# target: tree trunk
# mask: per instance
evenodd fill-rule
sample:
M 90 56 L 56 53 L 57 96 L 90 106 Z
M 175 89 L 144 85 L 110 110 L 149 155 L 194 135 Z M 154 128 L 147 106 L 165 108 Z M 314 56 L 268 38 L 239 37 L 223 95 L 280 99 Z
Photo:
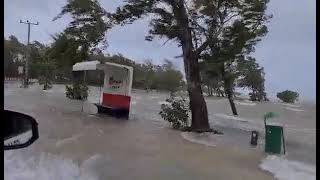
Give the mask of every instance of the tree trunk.
M 223 66 L 221 70 L 223 79 L 224 81 L 224 85 L 225 93 L 229 101 L 233 115 L 238 115 L 233 99 L 233 88 L 232 90 L 233 81 L 229 78 L 231 77 L 226 77 L 225 67 Z
M 215 93 L 217 97 L 220 97 L 221 95 L 218 89 L 215 89 Z
M 224 97 L 224 93 L 219 89 L 221 88 L 217 88 L 216 90 L 218 98 L 219 97 Z
M 213 96 L 213 91 L 211 86 L 209 85 L 207 85 L 208 92 L 208 96 Z
M 233 100 L 233 94 L 231 90 L 229 89 L 227 89 L 226 92 L 228 98 L 231 108 L 233 115 L 238 115 L 235 105 L 234 101 Z
M 201 84 L 200 73 L 197 54 L 196 56 L 193 45 L 192 40 L 191 30 L 189 26 L 189 21 L 186 10 L 184 4 L 184 0 L 179 0 L 177 3 L 178 6 L 173 6 L 173 11 L 177 20 L 178 24 L 181 29 L 180 38 L 183 54 L 184 65 L 187 83 L 187 87 L 190 101 L 190 107 L 192 114 L 192 120 L 191 129 L 194 131 L 201 132 L 208 131 L 210 128 L 208 120 L 207 106 L 202 93 Z
M 188 90 L 190 101 L 190 106 L 192 114 L 192 121 L 191 128 L 195 131 L 206 131 L 210 129 L 208 120 L 208 116 L 206 104 L 203 97 L 201 87 L 195 84 L 197 84 L 197 79 L 196 81 L 193 77 L 189 84 L 192 84 L 189 86 L 188 84 Z

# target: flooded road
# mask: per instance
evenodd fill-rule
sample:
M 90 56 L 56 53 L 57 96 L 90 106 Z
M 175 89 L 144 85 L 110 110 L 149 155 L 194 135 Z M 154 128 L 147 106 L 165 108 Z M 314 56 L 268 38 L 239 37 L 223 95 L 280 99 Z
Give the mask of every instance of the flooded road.
M 14 179 L 19 175 L 41 179 L 90 179 L 95 180 L 110 179 L 274 179 L 271 174 L 259 169 L 260 162 L 265 156 L 262 143 L 256 148 L 249 147 L 250 135 L 249 129 L 258 129 L 263 132 L 261 116 L 268 111 L 277 111 L 281 116 L 280 121 L 290 127 L 285 132 L 287 143 L 288 158 L 303 161 L 314 164 L 316 155 L 315 148 L 315 119 L 316 111 L 314 106 L 298 107 L 304 111 L 294 111 L 286 109 L 286 105 L 270 103 L 258 103 L 254 105 L 237 105 L 241 119 L 229 119 L 230 107 L 225 99 L 216 99 L 206 98 L 211 126 L 221 129 L 226 133 L 222 137 L 214 139 L 216 146 L 213 147 L 191 142 L 182 137 L 181 132 L 170 129 L 158 114 L 161 104 L 166 98 L 168 94 L 155 92 L 147 93 L 136 89 L 132 94 L 130 120 L 115 119 L 108 116 L 96 115 L 96 107 L 90 103 L 99 101 L 99 87 L 91 87 L 88 101 L 84 102 L 67 99 L 64 94 L 64 85 L 54 85 L 52 89 L 47 91 L 42 91 L 38 85 L 34 85 L 27 89 L 20 89 L 16 83 L 5 83 L 4 100 L 5 109 L 14 110 L 28 114 L 36 118 L 39 123 L 40 137 L 33 145 L 25 149 L 5 152 L 5 179 Z

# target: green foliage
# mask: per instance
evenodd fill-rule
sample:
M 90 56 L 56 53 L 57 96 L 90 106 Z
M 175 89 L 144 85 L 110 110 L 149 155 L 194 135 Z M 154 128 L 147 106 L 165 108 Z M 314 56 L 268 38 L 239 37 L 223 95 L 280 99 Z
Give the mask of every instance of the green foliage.
M 156 36 L 165 37 L 168 39 L 173 39 L 181 43 L 184 39 L 181 33 L 185 30 L 185 25 L 189 26 L 193 31 L 192 37 L 195 47 L 199 47 L 198 50 L 202 52 L 208 45 L 214 45 L 218 36 L 223 35 L 233 41 L 232 49 L 236 50 L 239 43 L 245 43 L 245 39 L 251 38 L 253 32 L 261 35 L 267 32 L 267 30 L 263 23 L 268 20 L 271 16 L 265 15 L 266 5 L 269 0 L 241 1 L 234 1 L 224 0 L 220 1 L 194 0 L 188 3 L 183 0 L 179 1 L 155 0 L 143 1 L 145 0 L 127 0 L 123 6 L 117 8 L 117 12 L 111 15 L 111 16 L 114 23 L 123 25 L 132 23 L 137 20 L 151 14 L 153 15 L 150 24 L 150 29 L 149 33 L 146 37 L 147 40 L 152 40 Z M 235 35 L 237 35 L 238 39 L 234 39 Z M 203 42 L 202 46 L 196 44 L 202 44 L 199 42 Z M 191 24 L 184 24 L 189 21 Z
M 223 65 L 222 63 L 218 63 L 206 61 L 204 61 L 200 63 L 202 84 L 203 83 L 206 86 L 208 95 L 211 96 L 212 96 L 214 92 L 217 96 L 219 96 L 223 95 L 222 90 L 223 92 L 223 79 L 222 75 L 221 68 Z
M 82 100 L 86 100 L 88 96 L 88 89 L 87 85 L 82 83 L 83 84 L 75 83 L 72 85 L 66 85 L 66 93 L 65 91 L 66 97 L 67 97 L 71 99 Z
M 54 41 L 48 53 L 51 59 L 54 59 L 58 69 L 64 68 L 68 68 L 70 72 L 73 65 L 78 62 L 82 61 L 81 56 L 81 51 L 78 49 L 79 45 L 75 40 L 64 33 L 59 33 L 61 34 L 58 34 L 53 37 Z
M 4 76 L 19 77 L 18 70 L 19 65 L 24 67 L 26 56 L 25 55 L 27 52 L 27 46 L 19 42 L 16 37 L 11 35 L 8 40 L 4 39 Z M 29 69 L 29 78 L 38 78 L 45 74 L 49 74 L 53 75 L 54 68 L 52 60 L 50 66 L 48 61 L 46 60 L 47 56 L 48 48 L 43 44 L 37 41 L 34 41 L 30 43 L 29 61 L 28 59 Z M 49 73 L 45 73 L 44 70 L 49 70 Z M 43 82 L 44 78 L 41 77 L 41 81 Z
M 110 28 L 110 24 L 104 20 L 108 19 L 107 18 L 107 12 L 101 7 L 100 3 L 96 0 L 68 0 L 66 5 L 63 7 L 61 11 L 53 20 L 54 21 L 60 18 L 65 15 L 70 15 L 72 19 L 67 28 L 61 33 L 53 36 L 54 42 L 51 47 L 49 55 L 52 60 L 53 58 L 57 66 L 57 79 L 62 82 L 72 79 L 71 71 L 74 64 L 78 62 L 87 61 L 90 55 L 97 54 L 101 53 L 101 49 L 105 48 L 107 44 L 105 40 L 105 35 L 106 31 Z M 77 93 L 74 95 L 78 97 L 78 93 Z M 100 44 L 103 47 L 99 47 Z M 77 89 L 77 85 L 75 88 Z
M 153 64 L 151 60 L 148 60 L 143 63 L 137 63 L 134 61 L 127 58 L 120 54 L 111 56 L 100 54 L 101 55 L 90 55 L 90 59 L 94 60 L 98 60 L 102 62 L 109 62 L 121 64 L 126 65 L 133 67 L 133 88 L 148 89 L 146 90 L 152 89 L 163 90 L 167 91 L 174 92 L 181 89 L 184 85 L 183 76 L 181 72 L 177 70 L 171 61 L 165 60 L 164 65 L 157 65 Z M 98 80 L 101 75 L 99 75 L 99 72 L 89 72 L 87 78 L 87 82 L 95 84 L 101 84 L 102 80 Z
M 253 52 L 254 52 L 254 47 L 268 31 L 266 25 L 265 25 L 271 17 L 265 14 L 267 1 L 269 0 L 257 1 L 221 1 L 217 2 L 213 1 L 204 1 L 200 0 L 196 2 L 196 9 L 200 10 L 200 13 L 205 14 L 205 23 L 214 33 L 208 35 L 209 45 L 209 50 L 202 54 L 203 64 L 205 64 L 202 69 L 202 74 L 203 82 L 209 87 L 213 87 L 218 90 L 217 85 L 224 89 L 228 97 L 232 97 L 236 82 L 241 74 L 239 68 L 239 61 L 245 56 Z M 251 98 L 254 99 L 261 97 L 253 92 Z M 260 86 L 261 91 L 264 91 L 264 87 Z
M 258 101 L 267 100 L 264 84 L 265 81 L 264 76 L 264 72 L 262 67 L 259 67 L 259 66 L 258 62 L 257 64 L 255 58 L 249 57 L 248 58 L 244 58 L 238 61 L 238 66 L 239 74 L 240 74 L 242 78 L 239 78 L 238 82 L 238 86 L 241 87 L 245 88 L 246 87 L 250 89 L 251 91 L 249 94 L 251 102 L 252 101 Z
M 161 110 L 159 113 L 164 120 L 170 122 L 172 127 L 175 129 L 179 129 L 181 130 L 186 128 L 187 126 L 188 128 L 189 114 L 190 111 L 187 100 L 182 96 L 178 97 L 171 95 L 170 98 L 166 99 L 166 102 L 169 104 L 162 104 L 161 106 Z
M 47 87 L 54 82 L 63 83 L 70 83 L 72 79 L 72 65 L 79 61 L 81 52 L 77 48 L 76 42 L 75 42 L 68 38 L 66 34 L 62 33 L 54 37 L 55 41 L 51 46 L 47 46 L 36 41 L 31 43 L 31 49 L 29 65 L 29 74 L 31 78 L 39 78 L 39 83 Z M 151 62 L 139 63 L 127 58 L 120 54 L 111 56 L 100 53 L 96 54 L 89 55 L 89 60 L 98 60 L 102 62 L 111 62 L 131 66 L 134 68 L 133 81 L 133 88 L 168 90 L 166 91 L 175 91 L 179 89 L 184 85 L 182 73 L 176 69 L 170 61 L 166 61 L 163 66 L 152 64 Z M 13 36 L 10 37 L 14 40 L 13 41 L 4 39 L 4 72 L 5 76 L 18 77 L 18 66 L 24 65 L 22 53 L 25 47 L 23 44 L 19 43 L 17 39 Z M 87 83 L 94 85 L 101 85 L 103 82 L 103 73 L 97 71 L 87 72 Z M 22 59 L 18 62 L 18 56 L 20 52 Z
M 68 0 L 66 5 L 62 9 L 62 11 L 52 20 L 54 21 L 60 18 L 65 15 L 71 15 L 72 20 L 62 34 L 62 45 L 67 45 L 68 48 L 65 50 L 71 51 L 70 53 L 76 55 L 78 61 L 83 61 L 87 60 L 89 53 L 98 51 L 97 45 L 102 42 L 104 48 L 106 46 L 106 42 L 104 41 L 105 33 L 110 26 L 105 20 L 107 13 L 101 6 L 97 0 Z M 65 42 L 66 40 L 71 42 L 69 43 Z
M 42 62 L 40 62 L 36 64 L 37 70 L 37 74 L 39 75 L 38 80 L 39 80 L 39 84 L 44 85 L 43 89 L 46 90 L 51 88 L 52 86 L 52 82 L 54 78 L 54 73 L 55 67 L 53 63 L 46 57 L 44 57 Z
M 17 77 L 19 76 L 18 71 L 18 67 L 24 65 L 25 54 L 26 46 L 18 41 L 18 40 L 15 36 L 11 35 L 8 39 L 4 38 L 4 76 L 13 77 Z
M 288 90 L 285 91 L 277 93 L 277 98 L 278 98 L 284 102 L 287 103 L 293 103 L 298 100 L 299 94 L 296 92 Z
M 153 75 L 149 76 L 149 84 L 151 84 L 152 89 L 166 90 L 172 92 L 174 92 L 178 90 L 183 85 L 183 81 L 182 79 L 183 77 L 181 72 L 175 69 L 173 63 L 167 60 L 165 60 L 165 63 L 161 66 L 157 66 L 153 68 L 154 70 Z
M 45 73 L 41 70 L 39 70 L 39 68 L 43 69 L 42 67 L 46 65 L 44 65 L 45 63 L 43 62 L 48 61 L 45 59 L 47 48 L 46 46 L 37 41 L 35 41 L 30 44 L 30 56 L 28 64 L 29 64 L 29 77 L 32 78 L 37 78 L 41 75 L 38 73 Z M 43 65 L 41 64 L 44 63 Z

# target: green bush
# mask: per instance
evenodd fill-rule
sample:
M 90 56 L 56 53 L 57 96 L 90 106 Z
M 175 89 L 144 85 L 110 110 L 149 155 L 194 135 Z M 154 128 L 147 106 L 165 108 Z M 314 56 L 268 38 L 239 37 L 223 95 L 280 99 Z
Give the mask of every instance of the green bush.
M 71 99 L 84 100 L 86 100 L 88 96 L 88 88 L 86 84 L 75 84 L 71 85 L 66 85 L 66 93 L 65 91 L 66 97 L 67 97 Z
M 170 98 L 166 99 L 166 102 L 168 102 L 168 104 L 162 104 L 161 106 L 161 110 L 159 113 L 164 120 L 170 122 L 172 127 L 173 128 L 182 130 L 188 127 L 189 117 L 189 112 L 190 112 L 188 103 L 186 99 L 182 96 L 180 96 L 178 97 L 171 93 Z
M 299 94 L 296 92 L 288 90 L 285 91 L 277 93 L 277 98 L 278 98 L 284 102 L 287 103 L 294 103 L 297 99 L 298 101 Z

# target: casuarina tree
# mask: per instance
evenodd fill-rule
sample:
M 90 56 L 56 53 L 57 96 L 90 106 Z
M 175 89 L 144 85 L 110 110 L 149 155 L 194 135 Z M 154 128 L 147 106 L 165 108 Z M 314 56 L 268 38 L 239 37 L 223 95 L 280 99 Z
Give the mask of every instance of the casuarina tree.
M 61 13 L 60 13 L 52 20 L 54 21 L 60 18 L 65 15 L 71 15 L 72 20 L 64 31 L 64 32 L 59 35 L 55 38 L 58 42 L 54 44 L 53 56 L 62 58 L 66 61 L 72 61 L 74 64 L 74 60 L 79 62 L 88 60 L 89 55 L 95 52 L 100 52 L 98 45 L 106 46 L 105 36 L 106 32 L 110 27 L 110 25 L 107 21 L 107 12 L 101 7 L 100 3 L 96 0 L 68 0 L 66 5 L 62 9 Z M 62 54 L 66 54 L 69 53 L 67 56 L 71 54 L 72 58 L 67 60 L 65 57 L 61 57 Z M 56 61 L 63 62 L 61 59 L 56 58 Z M 61 45 L 67 48 L 62 48 L 56 45 Z M 71 70 L 70 63 L 64 63 L 62 64 L 68 64 Z
M 203 97 L 202 93 L 199 68 L 198 59 L 200 54 L 206 48 L 208 43 L 204 43 L 199 47 L 195 46 L 192 30 L 190 10 L 188 10 L 189 6 L 186 1 L 182 0 L 126 0 L 124 5 L 118 8 L 115 14 L 111 15 L 117 25 L 118 24 L 124 25 L 146 16 L 151 16 L 150 27 L 149 35 L 146 38 L 146 40 L 152 40 L 154 36 L 158 36 L 177 41 L 182 50 L 185 71 L 190 102 L 190 106 L 192 114 L 192 120 L 191 129 L 198 131 L 206 131 L 210 129 L 206 104 Z
M 245 0 L 243 1 L 219 1 L 215 3 L 219 5 L 219 8 L 213 14 L 211 9 L 207 10 L 211 16 L 210 20 L 212 20 L 211 27 L 219 30 L 217 36 L 207 35 L 210 39 L 209 50 L 203 53 L 202 60 L 207 61 L 208 67 L 216 68 L 218 64 L 220 67 L 220 72 L 222 76 L 224 86 L 224 90 L 229 100 L 233 114 L 237 115 L 236 107 L 233 101 L 235 82 L 239 74 L 237 67 L 237 61 L 244 56 L 249 54 L 254 51 L 254 47 L 267 32 L 266 24 L 271 17 L 265 14 L 267 6 L 268 0 Z M 208 3 L 209 1 L 204 1 Z
M 181 48 L 185 71 L 192 115 L 192 121 L 191 128 L 196 131 L 207 131 L 209 127 L 207 108 L 202 94 L 200 74 L 199 63 L 198 61 L 202 54 L 206 52 L 210 46 L 214 45 L 218 42 L 222 32 L 229 26 L 233 24 L 237 19 L 247 23 L 250 26 L 261 26 L 256 22 L 260 19 L 266 18 L 264 14 L 265 6 L 267 2 L 259 0 L 246 0 L 242 1 L 234 0 L 126 0 L 123 6 L 119 7 L 116 12 L 112 17 L 115 23 L 123 25 L 147 16 L 151 16 L 149 35 L 145 38 L 151 41 L 155 35 L 170 40 L 175 40 Z

